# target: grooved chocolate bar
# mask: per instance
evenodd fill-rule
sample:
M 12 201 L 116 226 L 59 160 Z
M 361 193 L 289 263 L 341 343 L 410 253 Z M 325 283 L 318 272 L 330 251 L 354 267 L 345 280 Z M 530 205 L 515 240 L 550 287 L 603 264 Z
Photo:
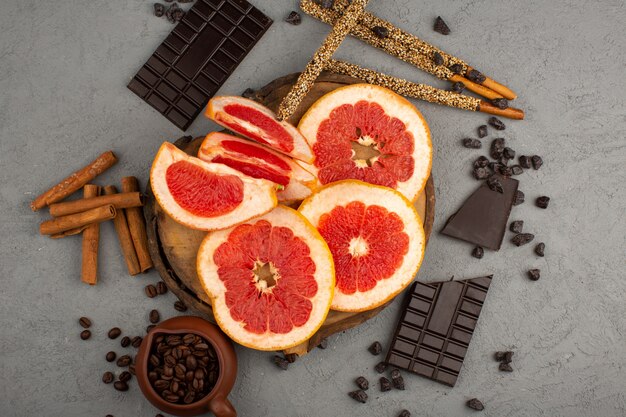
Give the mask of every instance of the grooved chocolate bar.
M 467 280 L 427 283 L 415 282 L 407 293 L 403 311 L 386 358 L 387 363 L 450 386 L 454 386 L 459 374 L 493 276 L 487 276 Z
M 272 20 L 245 0 L 198 0 L 128 84 L 128 88 L 140 97 L 182 130 L 186 130 L 212 97 L 271 25 Z

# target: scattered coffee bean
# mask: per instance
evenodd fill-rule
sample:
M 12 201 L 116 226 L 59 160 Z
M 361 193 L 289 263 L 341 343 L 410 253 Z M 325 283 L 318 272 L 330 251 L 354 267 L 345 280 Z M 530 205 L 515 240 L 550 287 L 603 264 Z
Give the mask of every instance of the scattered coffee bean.
M 542 241 L 541 243 L 538 243 L 535 248 L 534 251 L 538 256 L 543 257 L 544 255 L 545 245 Z
M 530 242 L 534 239 L 534 235 L 529 233 L 520 233 L 513 237 L 511 241 L 517 246 L 522 246 Z
M 131 357 L 128 355 L 124 355 L 120 357 L 119 357 L 116 362 L 117 366 L 122 367 L 126 367 L 130 365 L 131 361 Z
M 504 151 L 505 147 L 505 140 L 502 138 L 497 138 L 492 141 L 490 150 L 490 154 L 493 159 L 498 160 L 502 158 L 503 156 Z
M 516 233 L 522 233 L 523 231 L 523 229 L 524 221 L 520 220 L 516 221 L 511 222 L 510 227 L 510 231 Z
M 379 355 L 382 351 L 382 345 L 377 341 L 373 342 L 368 349 L 370 353 L 371 353 L 374 355 Z
M 131 373 L 127 371 L 123 371 L 119 376 L 119 380 L 123 382 L 129 382 L 132 377 Z
M 474 399 L 471 399 L 466 402 L 466 406 L 473 410 L 480 411 L 484 410 L 484 406 L 481 401 L 476 398 L 472 398 Z
M 90 330 L 83 330 L 80 334 L 80 338 L 83 340 L 87 340 L 91 337 L 91 333 Z
M 107 362 L 113 362 L 116 358 L 116 353 L 112 351 L 111 351 L 107 353 L 105 357 Z
M 399 370 L 395 369 L 391 371 L 391 375 L 393 387 L 399 390 L 405 390 L 405 386 L 403 377 L 401 375 Z
M 461 82 L 456 82 L 452 84 L 451 91 L 452 91 L 459 94 L 463 93 L 463 92 L 465 89 L 465 84 Z
M 438 16 L 435 21 L 434 26 L 434 31 L 439 33 L 443 35 L 447 35 L 451 32 L 448 26 L 440 16 Z
M 145 286 L 144 290 L 147 297 L 152 298 L 156 297 L 158 294 L 157 295 L 157 290 L 155 286 L 151 284 L 150 284 L 146 286 Z
M 328 342 L 326 338 L 324 340 L 323 338 L 317 346 L 317 348 L 324 349 L 326 349 L 328 346 Z
M 297 353 L 288 353 L 290 354 L 285 354 L 285 359 L 286 359 L 288 363 L 295 363 L 299 357 Z M 190 358 L 193 358 L 193 356 L 190 356 Z M 188 367 L 189 369 L 189 366 Z
M 131 345 L 135 348 L 139 348 L 143 340 L 144 339 L 140 336 L 136 336 L 131 339 Z
M 488 132 L 488 130 L 487 125 L 482 125 L 478 127 L 478 136 L 479 138 L 483 138 L 487 136 Z
M 513 201 L 513 206 L 516 206 L 521 204 L 524 203 L 525 199 L 525 196 L 523 192 L 519 190 L 516 190 Z
M 544 209 L 546 209 L 548 206 L 550 199 L 549 197 L 545 196 L 541 196 L 536 199 L 536 203 L 537 207 Z
M 481 84 L 482 83 L 486 80 L 486 77 L 480 72 L 477 70 L 473 69 L 469 71 L 468 71 L 466 75 L 466 78 L 473 82 Z
M 540 279 L 540 270 L 538 269 L 530 269 L 528 272 L 529 278 L 534 281 L 536 281 Z
M 90 319 L 86 317 L 80 317 L 79 322 L 80 326 L 86 329 L 90 328 L 92 324 L 92 323 Z
M 157 326 L 153 324 L 150 325 L 149 324 L 146 328 L 146 333 L 148 333 Z
M 505 159 L 510 160 L 514 159 L 515 155 L 515 151 L 512 149 L 508 147 L 505 147 L 502 155 Z
M 484 255 L 484 250 L 481 246 L 477 246 L 473 249 L 472 254 L 472 256 L 478 259 L 482 259 Z
M 508 100 L 504 98 L 497 98 L 492 100 L 491 99 L 492 104 L 496 107 L 503 110 L 508 108 L 509 106 Z
M 435 65 L 443 65 L 444 61 L 444 59 L 442 55 L 438 52 L 435 51 L 433 54 L 433 61 Z
M 120 342 L 121 346 L 125 348 L 131 345 L 131 341 L 130 337 L 126 336 L 124 336 L 121 340 Z
M 462 143 L 465 148 L 476 149 L 480 149 L 482 145 L 479 139 L 466 138 L 462 140 Z
M 302 21 L 301 17 L 299 13 L 295 11 L 291 11 L 287 17 L 285 18 L 285 22 L 286 22 L 293 25 L 299 25 Z
M 355 400 L 361 403 L 366 403 L 368 399 L 368 397 L 366 393 L 362 390 L 358 390 L 354 391 L 348 393 L 349 396 Z
M 378 37 L 382 39 L 384 39 L 388 37 L 389 36 L 389 32 L 388 29 L 382 26 L 376 26 L 372 28 L 373 33 Z
M 518 157 L 519 165 L 523 168 L 527 169 L 531 168 L 531 159 L 530 157 L 525 155 L 522 155 Z
M 512 372 L 513 370 L 513 369 L 509 363 L 507 363 L 503 362 L 499 364 L 499 370 L 505 372 Z
M 333 7 L 334 1 L 335 0 L 320 0 L 319 5 L 324 9 L 329 9 Z
M 523 173 L 523 170 L 521 166 L 519 165 L 514 165 L 510 167 L 511 169 L 511 173 L 514 175 L 519 175 Z
M 275 365 L 284 370 L 287 370 L 289 365 L 289 362 L 284 358 L 278 355 L 275 355 L 273 358 L 273 363 L 274 361 Z
M 537 155 L 533 155 L 531 159 L 532 165 L 535 170 L 537 170 L 543 165 L 543 161 L 541 157 Z
M 129 388 L 128 384 L 126 382 L 120 381 L 116 381 L 114 384 L 114 388 L 119 391 L 123 392 L 128 390 Z
M 499 119 L 495 117 L 491 117 L 488 119 L 488 123 L 497 130 L 505 130 L 506 127 L 504 123 Z
M 473 169 L 472 173 L 475 179 L 479 180 L 483 180 L 489 178 L 492 174 L 485 168 L 478 167 Z
M 154 3 L 154 15 L 157 17 L 162 17 L 165 13 L 165 7 L 163 4 L 159 3 Z
M 492 177 L 487 180 L 487 184 L 490 189 L 491 190 L 502 194 L 503 192 L 503 187 L 499 179 L 494 177 Z
M 150 311 L 149 315 L 149 319 L 150 323 L 156 324 L 157 323 L 160 321 L 160 315 L 158 311 L 159 310 L 154 309 Z
M 411 417 L 411 413 L 408 410 L 404 409 L 406 410 L 402 410 L 398 416 L 399 417 Z
M 383 373 L 387 368 L 387 364 L 384 362 L 379 362 L 375 367 L 375 371 L 380 374 L 381 373 Z
M 180 311 L 178 312 L 183 312 L 187 311 L 187 306 L 181 301 L 179 300 L 175 302 L 174 305 L 175 310 Z
M 120 336 L 122 332 L 120 328 L 116 327 L 112 328 L 111 328 L 108 333 L 108 337 L 111 339 L 115 339 Z
M 102 377 L 102 382 L 106 384 L 109 384 L 113 382 L 114 380 L 114 374 L 111 372 L 108 371 L 104 373 Z
M 156 285 L 157 294 L 160 295 L 166 294 L 168 292 L 168 288 L 166 284 L 162 281 L 159 281 Z
M 132 363 L 128 366 L 128 371 L 129 371 L 131 375 L 136 375 L 136 370 L 135 365 L 136 364 Z
M 382 393 L 383 392 L 389 391 L 392 389 L 392 385 L 390 380 L 385 377 L 380 377 L 379 381 L 380 385 L 380 389 Z
M 454 64 L 449 67 L 449 69 L 455 74 L 461 74 L 463 70 L 463 69 L 462 65 L 458 64 Z
M 368 390 L 369 386 L 369 382 L 368 381 L 365 377 L 361 376 L 355 380 L 356 385 L 362 390 Z

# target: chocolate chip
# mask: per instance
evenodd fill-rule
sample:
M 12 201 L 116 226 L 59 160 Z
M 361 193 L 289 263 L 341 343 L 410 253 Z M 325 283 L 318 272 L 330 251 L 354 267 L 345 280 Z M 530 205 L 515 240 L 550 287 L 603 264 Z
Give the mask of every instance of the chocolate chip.
M 538 243 L 535 248 L 534 251 L 538 256 L 543 257 L 544 255 L 545 245 L 542 241 L 541 243 Z
M 467 72 L 466 76 L 469 80 L 479 84 L 485 82 L 486 78 L 482 73 L 477 70 L 473 69 L 471 69 L 471 70 Z
M 463 69 L 462 65 L 457 63 L 450 66 L 449 69 L 455 74 L 460 74 L 462 73 Z
M 382 392 L 390 391 L 392 389 L 392 385 L 390 380 L 385 377 L 381 377 L 379 380 L 381 393 Z
M 502 194 L 503 192 L 503 188 L 502 184 L 499 179 L 495 177 L 492 177 L 487 180 L 487 184 L 490 189 L 491 190 Z
M 462 140 L 462 143 L 465 148 L 476 149 L 480 149 L 482 145 L 479 139 L 466 138 Z
M 534 281 L 536 281 L 540 279 L 540 270 L 538 269 L 530 269 L 528 272 L 529 278 Z
M 374 355 L 379 355 L 382 351 L 382 345 L 377 341 L 373 342 L 368 349 L 370 353 L 371 353 Z
M 478 127 L 478 136 L 479 138 L 483 138 L 487 136 L 488 132 L 488 130 L 487 125 L 482 125 Z
M 494 357 L 497 361 L 506 363 L 510 363 L 514 354 L 514 352 L 510 351 L 497 351 L 499 352 L 495 352 Z
M 484 410 L 484 406 L 481 401 L 476 398 L 472 398 L 474 399 L 471 399 L 466 402 L 466 406 L 471 409 L 478 411 L 480 411 Z
M 490 156 L 494 159 L 498 160 L 502 158 L 504 152 L 505 146 L 505 140 L 502 138 L 497 138 L 492 141 L 490 149 Z
M 505 372 L 512 372 L 513 370 L 513 369 L 509 363 L 507 363 L 503 362 L 499 364 L 499 370 Z
M 80 334 L 80 338 L 83 340 L 87 340 L 91 337 L 91 333 L 90 330 L 83 330 Z
M 350 392 L 349 391 L 348 395 L 355 400 L 361 403 L 366 403 L 368 399 L 368 397 L 366 393 L 362 390 L 358 390 Z
M 87 329 L 91 327 L 92 323 L 90 319 L 86 317 L 80 317 L 79 321 L 79 325 L 84 328 Z
M 499 119 L 495 117 L 491 117 L 488 119 L 488 123 L 497 130 L 505 130 L 506 127 L 504 123 Z
M 444 61 L 444 59 L 442 55 L 438 52 L 435 51 L 433 54 L 433 61 L 435 65 L 443 65 Z
M 523 170 L 521 166 L 519 165 L 514 165 L 510 167 L 511 169 L 512 175 L 519 175 L 523 173 Z
M 289 362 L 284 358 L 278 355 L 276 355 L 273 357 L 273 361 L 275 365 L 284 370 L 287 370 L 289 365 Z
M 112 351 L 110 351 L 106 354 L 105 358 L 107 362 L 113 362 L 116 358 L 116 353 Z
M 486 168 L 479 167 L 474 169 L 472 172 L 474 177 L 478 180 L 483 180 L 488 178 L 492 175 L 491 174 Z
M 110 384 L 114 379 L 114 374 L 111 372 L 108 371 L 104 373 L 102 377 L 102 382 L 106 384 Z
M 356 385 L 362 390 L 368 390 L 369 386 L 369 382 L 368 381 L 365 377 L 361 376 L 355 380 Z
M 451 32 L 448 26 L 440 16 L 438 16 L 435 21 L 434 26 L 434 31 L 439 33 L 443 35 L 447 35 Z
M 391 374 L 393 387 L 399 390 L 405 390 L 405 386 L 403 378 L 401 375 L 399 370 L 395 369 L 391 371 Z
M 543 161 L 541 157 L 537 155 L 533 155 L 531 159 L 533 168 L 536 170 L 537 170 L 543 165 Z
M 385 372 L 385 371 L 387 368 L 387 364 L 384 362 L 379 362 L 374 368 L 376 372 L 380 374 L 381 373 Z
M 473 249 L 472 254 L 472 256 L 478 259 L 482 259 L 484 255 L 484 250 L 481 246 L 477 246 Z
M 515 151 L 509 147 L 505 147 L 503 151 L 502 155 L 505 159 L 510 160 L 514 159 L 515 155 Z
M 529 233 L 520 233 L 513 237 L 511 241 L 517 246 L 522 246 L 530 242 L 534 239 L 534 235 Z
M 398 416 L 399 417 L 411 417 L 411 413 L 408 410 L 404 409 L 406 410 L 402 410 Z
M 459 94 L 463 93 L 463 92 L 465 89 L 465 84 L 461 82 L 456 82 L 452 84 L 451 91 L 452 91 Z
M 290 354 L 285 354 L 285 358 L 289 364 L 294 363 L 295 363 L 299 357 L 297 353 L 288 353 Z
M 382 26 L 376 26 L 372 28 L 373 33 L 378 37 L 382 39 L 387 38 L 389 35 L 388 29 Z
M 520 220 L 516 221 L 511 222 L 510 227 L 510 231 L 516 233 L 522 233 L 523 229 L 524 221 Z
M 548 206 L 550 199 L 549 197 L 545 196 L 541 196 L 536 199 L 536 203 L 537 207 L 544 209 L 546 209 Z
M 521 190 L 517 190 L 514 195 L 513 204 L 513 206 L 516 206 L 521 204 L 524 203 L 525 199 L 525 195 L 524 194 Z
M 531 168 L 531 158 L 528 156 L 522 155 L 518 157 L 519 163 L 519 165 L 523 168 L 527 169 Z
M 165 7 L 163 4 L 159 3 L 154 3 L 154 15 L 157 17 L 162 17 L 165 13 Z
M 131 341 L 130 337 L 126 336 L 125 336 L 121 339 L 120 343 L 123 348 L 130 346 L 131 342 Z
M 286 22 L 293 25 L 299 25 L 302 21 L 301 17 L 299 13 L 295 11 L 291 11 L 287 17 L 285 18 L 285 22 Z

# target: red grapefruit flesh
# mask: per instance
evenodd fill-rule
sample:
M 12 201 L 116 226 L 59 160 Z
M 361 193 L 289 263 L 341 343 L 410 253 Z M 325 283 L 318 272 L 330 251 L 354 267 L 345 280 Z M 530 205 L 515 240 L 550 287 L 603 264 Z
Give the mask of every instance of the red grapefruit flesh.
M 425 237 L 421 220 L 412 203 L 399 193 L 387 187 L 378 186 L 354 180 L 342 180 L 323 187 L 302 203 L 299 210 L 318 230 L 327 243 L 333 256 L 336 272 L 336 288 L 331 309 L 343 311 L 361 311 L 373 309 L 385 303 L 404 289 L 413 279 L 421 263 L 425 246 Z
M 321 185 L 344 179 L 355 179 L 396 189 L 411 201 L 415 200 L 423 189 L 430 174 L 432 155 L 432 148 L 429 128 L 419 111 L 407 100 L 387 89 L 367 84 L 355 84 L 334 90 L 316 101 L 300 120 L 298 128 L 308 141 L 315 157 L 316 173 Z
M 200 280 L 211 299 L 212 307 L 216 320 L 225 333 L 242 345 L 261 350 L 280 350 L 300 344 L 314 334 L 324 321 L 329 309 L 335 283 L 332 258 L 328 246 L 306 219 L 296 211 L 283 206 L 279 206 L 263 216 L 230 229 L 208 234 L 198 252 L 197 267 Z
M 276 116 L 271 110 L 254 101 L 236 96 L 222 96 L 212 98 L 207 105 L 206 116 L 217 123 L 245 137 L 268 146 L 275 150 L 305 162 L 310 163 L 314 159 L 311 149 L 304 138 L 294 126 L 285 121 L 277 121 Z
M 153 162 L 150 177 L 152 190 L 159 204 L 168 215 L 178 222 L 192 228 L 202 230 L 213 230 L 227 228 L 271 210 L 277 205 L 275 186 L 272 182 L 247 176 L 225 165 L 209 163 L 188 155 L 170 143 L 165 142 L 159 150 Z
M 317 185 L 316 177 L 303 168 L 304 163 L 299 163 L 286 156 L 254 142 L 218 132 L 208 134 L 198 152 L 198 157 L 205 161 L 224 164 L 254 178 L 262 178 L 283 186 L 282 190 L 278 191 L 277 197 L 280 202 L 286 201 L 301 200 L 307 197 Z

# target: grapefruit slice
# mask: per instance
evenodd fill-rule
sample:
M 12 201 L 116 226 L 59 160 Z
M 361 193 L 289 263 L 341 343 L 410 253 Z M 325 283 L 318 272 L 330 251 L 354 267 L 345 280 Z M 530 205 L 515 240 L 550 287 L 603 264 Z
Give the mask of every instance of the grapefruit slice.
M 214 132 L 207 135 L 198 152 L 198 157 L 204 161 L 224 164 L 245 174 L 252 177 L 266 179 L 282 186 L 281 190 L 277 192 L 278 201 L 302 200 L 311 194 L 317 183 L 316 177 L 292 159 L 286 156 L 254 142 L 219 132 Z
M 232 228 L 208 234 L 200 246 L 197 259 L 198 276 L 211 301 L 213 312 L 217 322 L 224 332 L 239 344 L 259 350 L 281 350 L 303 343 L 320 328 L 328 313 L 335 285 L 333 260 L 327 245 L 319 234 L 304 217 L 294 210 L 281 205 L 263 216 Z
M 313 162 L 313 154 L 305 139 L 295 127 L 286 121 L 277 121 L 276 116 L 272 111 L 255 101 L 236 96 L 219 96 L 211 99 L 207 105 L 206 116 L 210 119 L 234 132 L 257 142 L 267 145 L 280 152 L 308 163 Z
M 156 199 L 165 212 L 176 221 L 193 229 L 206 230 L 224 229 L 265 213 L 276 206 L 275 184 L 269 181 L 250 177 L 222 164 L 208 163 L 197 158 L 190 156 L 169 142 L 164 142 L 153 161 L 150 176 L 151 187 Z
M 318 230 L 327 243 L 333 256 L 336 273 L 336 285 L 334 298 L 331 306 L 333 310 L 356 312 L 373 309 L 385 303 L 404 289 L 413 279 L 421 264 L 425 247 L 425 236 L 421 220 L 412 203 L 398 192 L 386 187 L 373 185 L 355 180 L 342 180 L 323 187 L 302 203 L 299 210 Z
M 355 84 L 337 89 L 325 95 L 312 105 L 302 118 L 298 127 L 312 148 L 315 159 L 316 174 L 321 184 L 325 184 L 344 179 L 355 179 L 396 189 L 411 201 L 415 200 L 423 189 L 430 174 L 432 159 L 432 148 L 429 128 L 421 114 L 410 102 L 388 89 L 368 84 Z

